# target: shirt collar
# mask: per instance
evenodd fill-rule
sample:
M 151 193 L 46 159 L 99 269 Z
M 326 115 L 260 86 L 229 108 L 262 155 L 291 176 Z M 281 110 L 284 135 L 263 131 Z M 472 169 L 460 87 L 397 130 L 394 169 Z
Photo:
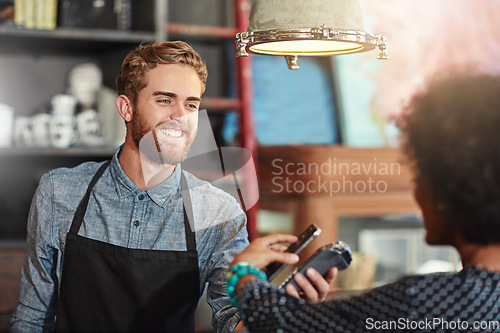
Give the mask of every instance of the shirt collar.
M 180 190 L 179 188 L 181 176 L 181 168 L 180 164 L 177 164 L 171 176 L 161 183 L 151 188 L 146 190 L 149 196 L 157 205 L 161 207 L 165 207 L 174 195 L 180 195 Z
M 171 176 L 161 183 L 145 191 L 154 203 L 163 208 L 168 204 L 174 194 L 180 195 L 179 184 L 180 186 L 181 172 L 181 165 L 177 164 Z M 114 180 L 116 192 L 119 197 L 134 196 L 140 192 L 142 192 L 140 188 L 135 185 L 131 179 L 126 174 L 123 170 L 119 162 L 118 158 L 121 152 L 123 145 L 116 150 L 109 167 L 111 174 Z

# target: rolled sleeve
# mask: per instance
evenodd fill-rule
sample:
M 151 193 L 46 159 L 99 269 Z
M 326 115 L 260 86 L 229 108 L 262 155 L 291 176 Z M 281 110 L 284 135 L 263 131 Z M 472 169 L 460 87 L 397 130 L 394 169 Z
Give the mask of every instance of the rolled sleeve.
M 237 309 L 231 305 L 230 300 L 227 294 L 226 274 L 230 263 L 238 253 L 248 246 L 248 234 L 246 228 L 246 217 L 244 213 L 238 205 L 235 203 L 226 210 L 227 222 L 218 225 L 218 233 L 220 240 L 218 244 L 210 258 L 208 279 L 207 300 L 208 304 L 212 307 L 213 313 L 212 326 L 219 332 L 232 332 L 241 319 Z
M 53 214 L 52 210 L 53 186 L 48 175 L 43 175 L 32 202 L 28 219 L 27 234 L 27 255 L 21 273 L 18 305 L 11 318 L 11 332 L 39 332 L 53 331 L 55 323 L 55 302 L 57 295 L 58 278 L 56 272 L 58 251 L 52 246 L 50 241 L 54 237 L 51 223 Z

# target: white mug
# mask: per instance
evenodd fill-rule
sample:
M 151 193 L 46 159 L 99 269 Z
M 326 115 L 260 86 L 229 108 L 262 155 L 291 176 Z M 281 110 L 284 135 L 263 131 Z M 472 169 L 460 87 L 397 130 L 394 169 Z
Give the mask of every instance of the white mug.
M 76 98 L 74 96 L 67 94 L 58 94 L 53 96 L 51 100 L 52 108 L 52 115 L 74 115 L 77 102 Z
M 100 134 L 101 133 L 99 120 L 97 110 L 89 109 L 77 114 L 76 118 L 79 140 L 82 144 L 89 145 L 93 145 L 101 143 L 103 139 Z
M 70 147 L 76 141 L 77 137 L 77 133 L 75 127 L 75 117 L 71 115 L 53 115 L 50 120 L 49 123 L 50 138 L 52 146 L 56 148 L 62 149 Z
M 12 144 L 12 138 L 14 123 L 14 110 L 10 106 L 0 103 L 0 148 L 9 148 Z
M 32 118 L 27 116 L 16 116 L 14 123 L 14 140 L 17 146 L 25 146 L 29 147 L 33 146 L 32 129 Z
M 50 146 L 50 136 L 49 127 L 51 116 L 46 113 L 41 113 L 33 116 L 32 119 L 32 136 L 34 145 L 38 147 L 46 147 Z

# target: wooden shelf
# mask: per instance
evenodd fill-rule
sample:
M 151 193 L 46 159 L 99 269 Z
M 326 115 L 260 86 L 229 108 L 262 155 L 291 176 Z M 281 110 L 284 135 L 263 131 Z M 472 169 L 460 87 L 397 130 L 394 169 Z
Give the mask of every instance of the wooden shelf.
M 154 32 L 132 31 L 124 31 L 104 29 L 93 29 L 71 28 L 58 28 L 54 30 L 32 30 L 10 26 L 0 26 L 0 36 L 5 37 L 38 38 L 65 40 L 92 41 L 97 41 L 117 43 L 131 43 L 150 42 L 154 41 Z
M 100 147 L 80 147 L 76 146 L 65 149 L 47 148 L 26 148 L 22 147 L 18 148 L 6 148 L 0 149 L 0 158 L 7 157 L 39 157 L 52 156 L 56 157 L 73 156 L 102 156 L 100 157 L 112 156 L 117 149 L 114 147 Z

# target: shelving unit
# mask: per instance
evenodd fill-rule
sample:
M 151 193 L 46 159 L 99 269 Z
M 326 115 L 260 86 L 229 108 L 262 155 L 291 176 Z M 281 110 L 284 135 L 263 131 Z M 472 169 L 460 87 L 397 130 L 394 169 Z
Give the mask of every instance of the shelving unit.
M 0 26 L 0 102 L 14 107 L 16 116 L 28 116 L 38 112 L 47 112 L 50 99 L 53 95 L 64 92 L 66 88 L 66 76 L 70 69 L 77 64 L 85 62 L 93 62 L 99 65 L 103 72 L 104 86 L 113 87 L 114 77 L 118 71 L 123 57 L 133 48 L 142 42 L 152 42 L 155 37 L 154 31 L 137 31 L 128 33 L 120 31 L 99 29 L 59 28 L 53 31 L 31 30 L 9 26 Z M 41 176 L 46 172 L 57 167 L 72 167 L 88 160 L 100 161 L 110 158 L 117 147 L 73 147 L 63 150 L 51 148 L 14 147 L 0 149 L 0 183 L 2 187 L 0 194 L 0 242 L 12 244 L 12 240 L 25 240 L 26 221 L 31 200 Z
M 252 96 L 250 58 L 233 59 L 233 37 L 236 32 L 246 29 L 250 5 L 248 0 L 226 0 L 225 5 L 232 10 L 232 26 L 169 22 L 169 1 L 154 0 L 154 11 L 150 14 L 154 21 L 154 30 L 125 32 L 116 30 L 71 28 L 59 27 L 52 31 L 28 30 L 11 26 L 0 26 L 0 101 L 14 107 L 17 115 L 31 115 L 37 112 L 48 111 L 48 104 L 52 95 L 64 92 L 66 85 L 66 75 L 74 65 L 84 62 L 96 62 L 103 71 L 103 84 L 109 87 L 114 87 L 114 78 L 125 55 L 139 44 L 168 39 L 171 36 L 191 42 L 194 46 L 207 61 L 210 74 L 206 92 L 201 107 L 210 111 L 209 115 L 217 121 L 223 118 L 228 111 L 237 112 L 239 117 L 240 129 L 239 145 L 255 153 L 255 141 L 251 111 L 251 102 Z M 43 172 L 59 166 L 72 166 L 89 159 L 102 160 L 109 158 L 117 147 L 73 147 L 64 150 L 17 147 L 6 149 L 0 149 L 0 160 L 5 162 L 0 170 L 0 178 L 20 179 L 19 187 L 26 190 L 15 190 L 24 197 L 23 216 L 7 222 L 24 224 L 28 206 L 27 198 L 32 196 L 39 178 Z M 256 236 L 255 209 L 248 211 L 248 227 L 251 239 Z M 7 203 L 7 196 L 11 202 L 13 198 L 4 191 L 4 196 L 0 191 L 0 209 L 13 206 Z M 0 231 L 5 220 L 7 214 L 3 214 L 4 218 L 0 218 Z M 16 163 L 26 163 L 21 167 L 16 169 Z M 224 55 L 225 59 L 217 59 L 218 55 Z M 234 85 L 237 89 L 231 89 L 229 85 Z M 20 174 L 21 170 L 28 174 Z
M 74 65 L 87 61 L 97 63 L 103 71 L 103 82 L 105 86 L 114 87 L 114 78 L 125 55 L 139 44 L 170 39 L 170 36 L 190 42 L 206 60 L 209 71 L 209 81 L 201 107 L 208 110 L 212 121 L 217 128 L 228 111 L 238 112 L 241 130 L 239 145 L 255 152 L 255 141 L 251 116 L 251 94 L 250 59 L 233 59 L 233 38 L 237 31 L 246 29 L 250 5 L 248 0 L 217 0 L 204 2 L 204 6 L 215 5 L 219 8 L 226 7 L 225 22 L 210 22 L 205 17 L 200 20 L 203 24 L 195 24 L 189 14 L 181 14 L 179 8 L 192 8 L 188 4 L 177 1 L 148 0 L 154 3 L 150 17 L 154 20 L 153 31 L 123 31 L 103 29 L 91 29 L 59 27 L 52 31 L 30 30 L 9 26 L 0 26 L 0 75 L 0 93 L 0 101 L 15 107 L 17 115 L 29 115 L 42 111 L 48 111 L 48 104 L 51 96 L 65 91 L 67 73 Z M 32 188 L 27 197 L 33 194 L 37 180 L 40 175 L 36 159 L 53 160 L 53 167 L 64 166 L 72 166 L 72 161 L 79 162 L 86 159 L 103 160 L 111 156 L 116 147 L 73 147 L 64 150 L 15 147 L 0 150 L 0 159 L 18 160 L 23 163 L 32 158 L 30 175 L 17 175 L 20 181 L 30 183 Z M 255 214 L 250 210 L 248 224 L 251 237 L 255 237 Z M 189 17 L 188 22 L 170 22 L 168 16 L 183 19 Z M 1 171 L 3 174 L 13 172 L 4 165 Z M 238 90 L 230 88 L 231 83 L 235 85 Z M 218 136 L 218 144 L 225 145 Z M 0 211 L 2 205 L 0 192 Z M 22 218 L 15 223 L 21 223 Z

